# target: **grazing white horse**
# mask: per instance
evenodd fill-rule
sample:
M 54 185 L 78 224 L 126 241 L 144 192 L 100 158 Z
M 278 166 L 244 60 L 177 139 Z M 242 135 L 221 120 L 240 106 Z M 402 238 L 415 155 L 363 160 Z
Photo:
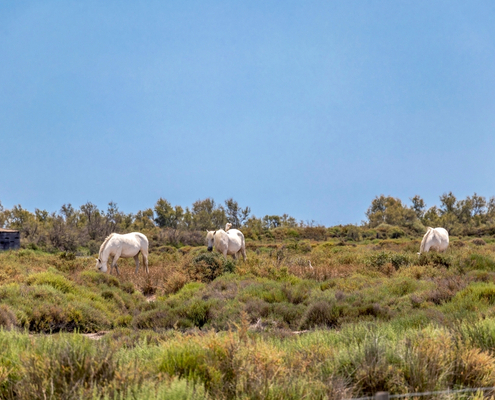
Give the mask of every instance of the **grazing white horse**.
M 434 228 L 428 227 L 427 231 L 422 240 L 420 247 L 420 251 L 418 255 L 423 252 L 427 252 L 431 250 L 435 250 L 441 252 L 445 251 L 448 247 L 449 243 L 449 235 L 446 229 L 440 227 L 438 228 Z
M 234 229 L 229 229 L 227 233 L 222 229 L 215 231 L 207 231 L 207 247 L 208 251 L 212 251 L 213 247 L 224 255 L 225 258 L 228 255 L 232 255 L 234 259 L 238 259 L 239 253 L 241 253 L 245 262 L 246 260 L 245 241 L 244 236 L 241 231 Z
M 99 251 L 99 258 L 97 259 L 96 268 L 103 272 L 107 272 L 107 263 L 110 256 L 114 257 L 113 258 L 110 268 L 110 274 L 114 266 L 119 276 L 120 274 L 117 267 L 117 262 L 119 258 L 129 258 L 133 257 L 135 261 L 136 267 L 135 273 L 137 273 L 139 268 L 139 260 L 138 256 L 141 251 L 143 262 L 146 268 L 146 272 L 149 273 L 148 266 L 148 239 L 143 233 L 135 232 L 125 234 L 121 234 L 113 233 L 108 236 L 102 244 Z

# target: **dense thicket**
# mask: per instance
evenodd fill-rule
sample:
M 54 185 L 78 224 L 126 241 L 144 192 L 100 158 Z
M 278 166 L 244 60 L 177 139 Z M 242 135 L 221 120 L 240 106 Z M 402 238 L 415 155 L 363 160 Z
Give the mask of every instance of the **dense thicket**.
M 440 196 L 440 205 L 428 208 L 422 198 L 417 195 L 410 199 L 412 205 L 406 205 L 398 198 L 382 195 L 375 198 L 366 212 L 366 220 L 359 225 L 352 224 L 326 227 L 310 222 L 299 221 L 288 215 L 267 215 L 261 218 L 251 215 L 250 207 L 241 207 L 232 197 L 219 204 L 210 198 L 196 201 L 191 207 L 172 206 L 166 199 L 160 198 L 153 207 L 127 214 L 119 210 L 116 203 L 110 202 L 106 211 L 89 202 L 77 208 L 65 203 L 58 212 L 35 209 L 34 214 L 18 204 L 11 209 L 4 209 L 0 202 L 0 227 L 21 230 L 23 247 L 39 248 L 48 251 L 62 251 L 96 253 L 102 240 L 112 232 L 123 233 L 133 231 L 146 232 L 153 248 L 168 246 L 178 247 L 203 245 L 205 229 L 218 229 L 229 222 L 236 228 L 242 228 L 246 238 L 256 240 L 303 239 L 326 240 L 330 238 L 339 238 L 343 241 L 354 241 L 389 238 L 397 238 L 405 236 L 418 237 L 424 233 L 426 226 L 443 226 L 453 235 L 481 235 L 495 233 L 495 197 L 487 198 L 475 194 L 459 201 L 450 191 Z

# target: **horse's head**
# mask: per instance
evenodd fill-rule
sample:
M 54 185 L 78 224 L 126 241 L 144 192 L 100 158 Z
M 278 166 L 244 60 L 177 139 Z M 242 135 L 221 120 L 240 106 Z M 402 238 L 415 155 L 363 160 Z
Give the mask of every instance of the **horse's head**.
M 207 231 L 207 237 L 206 235 L 207 245 L 207 250 L 212 252 L 214 243 L 214 238 L 216 231 Z
M 96 258 L 96 269 L 102 272 L 107 272 L 107 262 L 103 263 L 99 257 L 97 260 Z

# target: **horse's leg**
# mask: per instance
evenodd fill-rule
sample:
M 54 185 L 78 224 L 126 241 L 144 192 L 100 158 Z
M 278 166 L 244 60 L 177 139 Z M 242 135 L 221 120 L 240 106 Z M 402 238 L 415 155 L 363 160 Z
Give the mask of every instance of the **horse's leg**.
M 121 250 L 120 250 L 114 255 L 111 266 L 112 265 L 116 269 L 117 275 L 120 275 L 117 265 L 117 262 L 120 257 L 121 253 Z
M 141 252 L 143 259 L 143 264 L 145 265 L 146 269 L 146 273 L 149 274 L 148 261 L 148 255 L 147 251 L 143 252 L 143 251 Z
M 241 249 L 241 253 L 243 257 L 243 259 L 245 262 L 247 258 L 246 255 L 245 247 L 242 247 Z
M 134 258 L 136 267 L 135 274 L 137 274 L 139 267 L 139 253 L 135 255 Z

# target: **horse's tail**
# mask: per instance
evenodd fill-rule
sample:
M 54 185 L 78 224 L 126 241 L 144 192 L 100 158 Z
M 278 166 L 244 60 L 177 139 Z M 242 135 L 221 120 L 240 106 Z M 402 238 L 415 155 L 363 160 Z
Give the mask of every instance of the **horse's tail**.
M 420 247 L 420 252 L 421 254 L 424 250 L 424 248 L 428 238 L 429 238 L 430 234 L 433 230 L 433 228 L 429 227 L 428 226 L 427 231 L 422 240 Z
M 244 261 L 246 261 L 247 257 L 246 256 L 246 251 L 245 238 L 241 231 L 241 236 L 240 234 L 241 240 L 241 252 L 243 256 Z

